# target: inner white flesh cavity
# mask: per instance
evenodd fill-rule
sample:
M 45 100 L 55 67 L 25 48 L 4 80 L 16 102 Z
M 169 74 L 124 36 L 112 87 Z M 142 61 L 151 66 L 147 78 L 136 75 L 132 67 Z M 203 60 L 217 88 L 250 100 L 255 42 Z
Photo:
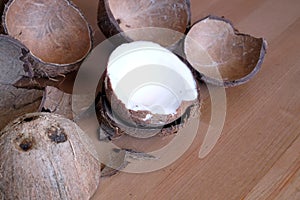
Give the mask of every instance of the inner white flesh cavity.
M 108 63 L 107 72 L 108 76 L 110 79 L 112 88 L 118 99 L 124 103 L 127 109 L 130 109 L 136 111 L 149 111 L 153 114 L 175 114 L 183 101 L 194 101 L 197 97 L 197 93 L 196 84 L 192 74 L 188 67 L 174 54 L 165 48 L 153 42 L 139 41 L 135 41 L 135 42 L 123 44 L 114 50 L 110 56 Z M 148 114 L 148 118 L 152 117 Z

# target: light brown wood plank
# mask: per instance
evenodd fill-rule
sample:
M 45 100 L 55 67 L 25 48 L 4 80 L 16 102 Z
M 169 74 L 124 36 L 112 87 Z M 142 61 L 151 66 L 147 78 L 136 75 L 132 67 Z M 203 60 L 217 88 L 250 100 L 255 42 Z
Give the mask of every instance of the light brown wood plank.
M 299 200 L 300 198 L 300 168 L 297 173 L 291 178 L 289 182 L 286 183 L 286 187 L 276 196 L 275 200 L 281 200 L 285 199 L 292 200 Z
M 284 187 L 289 187 L 292 181 L 295 185 L 291 186 L 296 190 L 300 185 L 300 182 L 292 179 L 300 179 L 300 172 L 299 174 L 300 167 L 300 136 L 291 146 L 281 157 L 274 165 L 270 170 L 260 181 L 247 195 L 244 200 L 256 200 L 273 199 L 281 193 Z M 289 197 L 284 199 L 290 199 Z

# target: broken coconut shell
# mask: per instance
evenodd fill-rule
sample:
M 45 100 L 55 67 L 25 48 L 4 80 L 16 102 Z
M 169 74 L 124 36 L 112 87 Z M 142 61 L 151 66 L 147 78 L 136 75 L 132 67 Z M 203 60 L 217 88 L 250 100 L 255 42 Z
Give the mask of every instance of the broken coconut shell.
M 3 17 L 3 25 L 6 33 L 20 41 L 28 48 L 22 51 L 23 55 L 22 60 L 24 60 L 26 68 L 34 73 L 34 76 L 45 77 L 54 77 L 66 74 L 72 71 L 77 70 L 81 62 L 88 54 L 92 48 L 92 32 L 86 20 L 77 7 L 72 4 L 69 0 L 59 0 L 55 1 L 41 0 L 37 2 L 29 0 L 10 0 L 6 5 Z
M 36 112 L 39 108 L 42 101 L 43 94 L 43 90 L 29 89 L 18 89 L 13 85 L 29 73 L 23 66 L 23 62 L 18 59 L 22 56 L 22 49 L 25 48 L 21 43 L 14 39 L 8 36 L 4 35 L 0 35 L 0 92 L 0 130 L 5 126 L 12 120 L 26 113 L 31 112 Z
M 174 45 L 183 37 L 186 30 L 189 25 L 191 20 L 190 1 L 188 0 L 133 0 L 129 1 L 117 0 L 99 0 L 98 11 L 98 25 L 105 36 L 109 38 L 117 34 L 121 33 L 122 38 L 127 42 L 137 41 L 142 40 L 155 42 L 166 47 Z
M 72 110 L 72 94 L 68 94 L 56 88 L 51 86 L 47 86 L 45 89 L 41 106 L 39 110 L 45 112 L 53 113 L 56 114 L 61 115 L 68 119 L 73 120 L 73 114 L 74 114 Z
M 100 164 L 96 158 L 96 152 L 92 147 L 92 145 L 85 133 L 73 122 L 58 115 L 42 113 L 34 113 L 22 116 L 6 127 L 0 134 L 0 195 L 1 199 L 90 199 L 98 187 L 100 175 Z
M 36 80 L 30 79 L 31 73 L 19 58 L 22 57 L 22 50 L 27 48 L 17 40 L 7 35 L 0 35 L 0 91 L 0 130 L 11 121 L 20 116 L 27 113 L 42 111 L 61 114 L 70 119 L 74 116 L 71 107 L 71 94 L 67 94 L 56 88 L 48 86 L 49 87 L 36 89 L 33 85 L 38 85 L 38 83 L 30 84 Z
M 104 81 L 105 93 L 113 113 L 126 123 L 132 126 L 153 127 L 161 127 L 174 121 L 179 118 L 185 112 L 187 108 L 196 103 L 198 94 L 196 82 L 189 68 L 174 54 L 156 43 L 143 41 L 137 41 L 121 45 L 113 51 L 109 58 Z
M 175 54 L 155 43 L 142 41 L 137 41 L 130 43 L 121 45 L 110 55 L 106 71 L 101 79 L 102 88 L 96 100 L 96 111 L 99 123 L 102 128 L 110 138 L 115 138 L 125 133 L 132 136 L 143 138 L 151 137 L 157 134 L 162 135 L 167 135 L 175 133 L 185 124 L 191 115 L 199 114 L 200 104 L 199 88 L 190 70 Z
M 184 42 L 184 50 L 187 60 L 193 69 L 194 68 L 202 77 L 200 78 L 204 81 L 215 85 L 228 87 L 240 85 L 250 80 L 260 69 L 266 52 L 266 41 L 262 38 L 256 38 L 249 35 L 240 33 L 235 29 L 230 21 L 224 18 L 213 16 L 209 16 L 193 24 L 188 32 Z

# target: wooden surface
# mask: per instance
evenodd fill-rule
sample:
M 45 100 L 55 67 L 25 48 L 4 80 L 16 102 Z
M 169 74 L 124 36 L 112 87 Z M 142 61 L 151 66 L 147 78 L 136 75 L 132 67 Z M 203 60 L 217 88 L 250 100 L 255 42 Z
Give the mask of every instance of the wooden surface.
M 139 174 L 120 173 L 110 178 L 102 179 L 98 190 L 93 199 L 201 199 L 224 200 L 238 199 L 257 200 L 263 199 L 300 200 L 300 194 L 300 58 L 300 0 L 229 0 L 225 1 L 217 0 L 192 0 L 192 20 L 195 21 L 209 14 L 224 16 L 232 21 L 239 31 L 259 37 L 264 37 L 268 42 L 268 50 L 262 69 L 255 78 L 248 83 L 239 87 L 227 89 L 227 116 L 221 138 L 208 156 L 203 159 L 198 159 L 198 153 L 208 126 L 210 114 L 209 96 L 205 95 L 200 127 L 197 136 L 192 145 L 185 154 L 173 164 L 161 170 L 149 173 Z M 97 0 L 74 1 L 83 11 L 94 28 L 96 37 L 96 43 L 102 41 L 103 37 L 95 25 L 97 4 Z

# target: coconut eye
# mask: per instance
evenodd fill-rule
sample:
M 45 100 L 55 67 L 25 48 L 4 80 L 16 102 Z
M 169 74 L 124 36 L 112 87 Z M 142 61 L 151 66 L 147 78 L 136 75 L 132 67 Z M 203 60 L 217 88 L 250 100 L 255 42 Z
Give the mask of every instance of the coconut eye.
M 27 138 L 23 139 L 19 145 L 20 149 L 25 152 L 29 151 L 30 150 L 34 147 L 35 142 L 34 138 Z

